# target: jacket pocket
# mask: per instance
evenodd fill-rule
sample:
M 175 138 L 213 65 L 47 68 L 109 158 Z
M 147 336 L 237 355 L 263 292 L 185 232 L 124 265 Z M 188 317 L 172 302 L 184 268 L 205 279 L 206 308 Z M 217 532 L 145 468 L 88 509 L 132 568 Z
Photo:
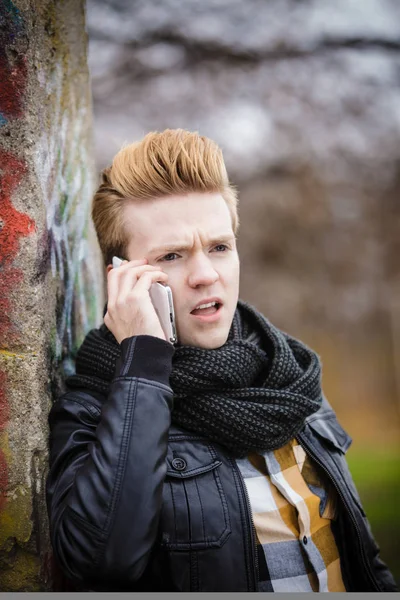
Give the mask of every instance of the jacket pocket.
M 214 449 L 204 441 L 187 439 L 183 441 L 179 440 L 170 440 L 168 448 L 167 460 L 167 471 L 163 491 L 163 504 L 160 523 L 161 531 L 161 544 L 171 549 L 187 551 L 222 546 L 231 532 L 227 503 L 220 476 L 220 470 L 221 462 L 216 455 Z
M 310 427 L 322 441 L 338 469 L 345 485 L 353 500 L 365 518 L 365 513 L 362 504 L 362 502 L 348 466 L 345 455 L 352 442 L 352 437 L 343 429 L 334 413 L 324 418 L 312 420 L 308 423 Z

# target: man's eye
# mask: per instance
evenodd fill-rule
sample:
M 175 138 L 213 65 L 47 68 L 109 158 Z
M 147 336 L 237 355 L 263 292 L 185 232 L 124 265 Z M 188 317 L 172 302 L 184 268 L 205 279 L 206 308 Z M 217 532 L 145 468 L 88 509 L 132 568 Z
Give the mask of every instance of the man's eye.
M 173 261 L 169 258 L 167 257 L 176 256 L 178 255 L 175 253 L 170 253 L 166 255 L 160 259 L 162 261 L 171 262 Z
M 160 261 L 169 262 L 173 262 L 174 260 L 175 259 L 170 257 L 179 256 L 175 253 L 168 253 L 167 255 L 163 256 L 160 260 Z M 220 244 L 216 246 L 215 249 L 220 248 L 224 249 L 222 250 L 224 251 L 229 250 L 228 246 L 224 244 Z

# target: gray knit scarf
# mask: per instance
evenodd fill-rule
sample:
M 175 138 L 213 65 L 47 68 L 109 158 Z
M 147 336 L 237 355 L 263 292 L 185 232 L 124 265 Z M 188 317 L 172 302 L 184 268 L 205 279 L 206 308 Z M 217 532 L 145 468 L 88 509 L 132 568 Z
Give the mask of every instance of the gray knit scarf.
M 243 457 L 253 451 L 260 453 L 282 447 L 300 431 L 306 417 L 319 409 L 322 401 L 321 384 L 321 367 L 318 355 L 300 341 L 279 330 L 251 305 L 239 299 L 226 344 L 216 349 L 204 349 L 197 347 L 177 344 L 173 355 L 170 385 L 174 393 L 172 416 L 173 423 L 195 432 L 223 445 L 238 457 Z M 76 374 L 68 377 L 66 381 L 67 388 L 84 388 L 101 392 L 106 397 L 115 369 L 115 363 L 120 353 L 120 347 L 113 335 L 103 323 L 98 329 L 92 329 L 86 336 L 76 355 Z

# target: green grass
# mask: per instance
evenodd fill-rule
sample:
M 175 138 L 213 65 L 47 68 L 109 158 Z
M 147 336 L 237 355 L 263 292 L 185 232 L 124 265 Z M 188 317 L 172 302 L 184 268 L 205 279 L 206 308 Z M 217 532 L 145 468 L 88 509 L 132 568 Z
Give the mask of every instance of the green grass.
M 400 512 L 399 508 L 400 492 L 400 449 L 396 447 L 383 448 L 379 447 L 375 448 L 371 447 L 351 448 L 347 454 L 347 460 L 375 538 L 381 549 L 381 557 L 391 570 L 398 584 L 400 584 Z

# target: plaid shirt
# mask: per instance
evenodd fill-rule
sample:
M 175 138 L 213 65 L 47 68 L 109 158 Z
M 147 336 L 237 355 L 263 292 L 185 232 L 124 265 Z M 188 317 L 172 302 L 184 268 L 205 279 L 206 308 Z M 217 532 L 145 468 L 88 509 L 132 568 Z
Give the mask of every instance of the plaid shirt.
M 336 507 L 336 492 L 330 482 L 325 480 L 317 467 L 306 454 L 302 447 L 294 439 L 282 448 L 261 455 L 253 453 L 242 459 L 237 459 L 237 463 L 244 478 L 249 496 L 253 519 L 257 535 L 257 548 L 259 563 L 259 591 L 264 592 L 346 592 L 342 579 L 339 554 L 331 528 L 331 520 L 335 519 Z

